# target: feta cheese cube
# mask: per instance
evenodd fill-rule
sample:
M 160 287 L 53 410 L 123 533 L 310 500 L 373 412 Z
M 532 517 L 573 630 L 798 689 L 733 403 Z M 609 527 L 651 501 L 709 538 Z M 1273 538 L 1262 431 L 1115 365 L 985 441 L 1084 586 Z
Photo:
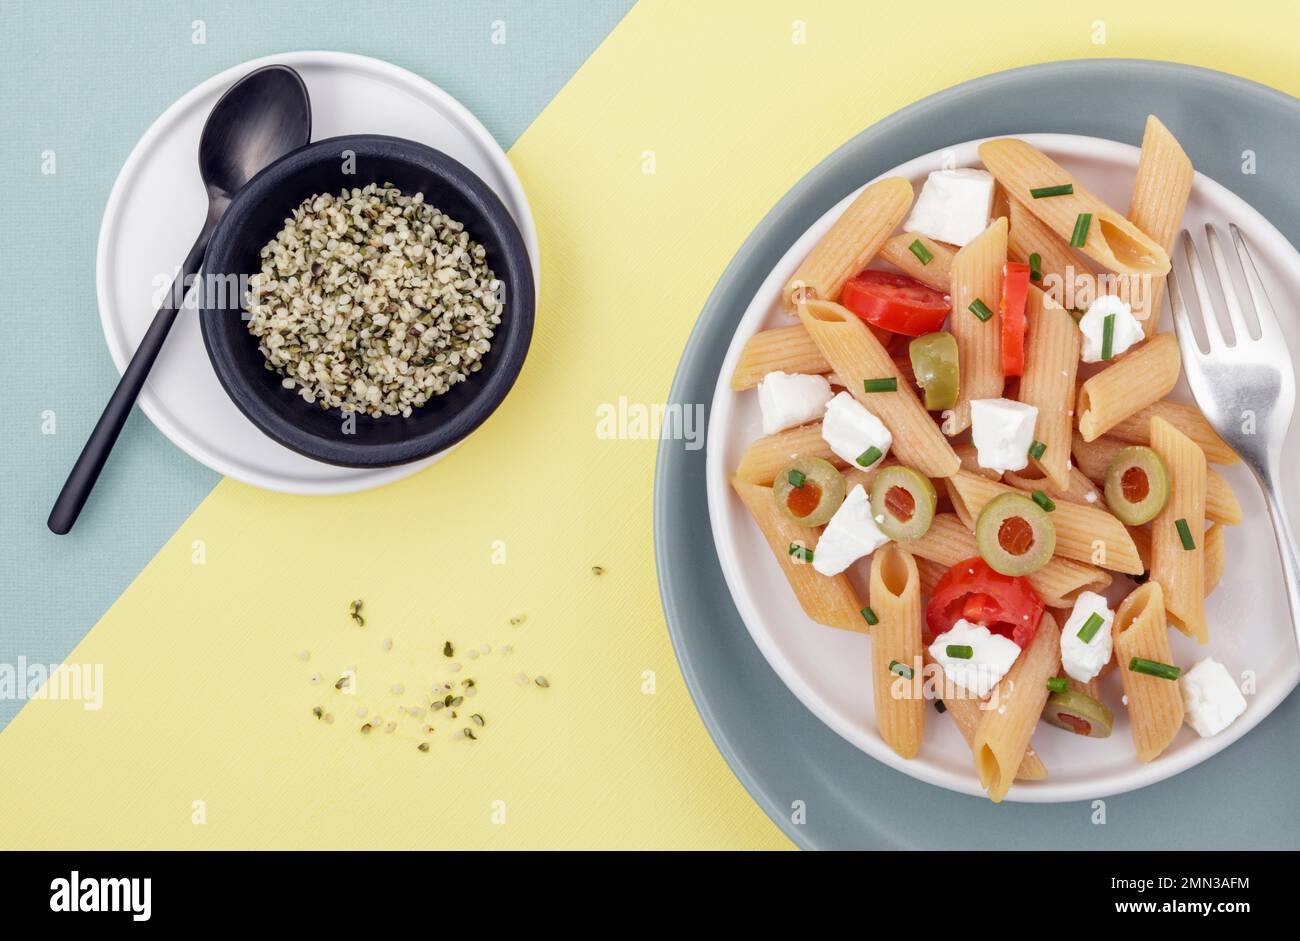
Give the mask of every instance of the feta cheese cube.
M 1004 398 L 971 400 L 972 439 L 977 449 L 979 466 L 1001 472 L 1022 470 L 1029 464 L 1028 451 L 1033 442 L 1037 413 L 1037 407 Z
M 758 391 L 764 434 L 768 435 L 815 420 L 820 417 L 832 395 L 830 384 L 822 375 L 789 374 L 781 371 L 774 371 L 766 374 L 759 384 Z
M 987 627 L 959 619 L 950 630 L 940 635 L 932 642 L 929 651 L 933 659 L 941 665 L 948 678 L 955 684 L 982 698 L 986 697 L 1009 670 L 1019 655 L 1021 648 L 1007 637 L 990 632 Z M 968 659 L 953 658 L 946 653 L 948 645 L 971 646 L 974 655 Z
M 1207 657 L 1182 674 L 1179 681 L 1185 708 L 1184 720 L 1202 737 L 1213 736 L 1222 731 L 1246 710 L 1247 704 L 1236 683 L 1223 664 Z
M 1101 363 L 1105 321 L 1107 316 L 1113 314 L 1115 318 L 1112 336 L 1112 356 L 1117 356 L 1144 339 L 1143 326 L 1132 314 L 1130 305 L 1117 296 L 1103 295 L 1094 301 L 1079 321 L 1079 327 L 1082 334 L 1081 358 L 1084 363 Z
M 906 230 L 920 233 L 938 241 L 963 246 L 980 234 L 988 227 L 994 192 L 994 177 L 986 171 L 972 168 L 963 168 L 931 172 L 904 226 Z
M 827 576 L 837 575 L 858 559 L 870 554 L 889 540 L 879 529 L 872 515 L 869 499 L 863 486 L 859 484 L 852 489 L 824 529 L 814 549 L 813 566 L 816 571 Z
M 822 436 L 832 451 L 852 466 L 867 469 L 880 462 L 888 452 L 892 442 L 892 435 L 884 423 L 847 392 L 840 392 L 826 404 L 822 426 Z M 880 456 L 870 464 L 863 464 L 858 461 L 872 446 L 879 450 Z
M 1093 592 L 1084 591 L 1077 597 L 1073 609 L 1062 630 L 1060 639 L 1061 663 L 1068 676 L 1084 684 L 1096 677 L 1111 658 L 1113 650 L 1112 627 L 1115 613 L 1109 608 L 1106 597 Z M 1090 641 L 1086 642 L 1077 634 L 1094 613 L 1102 618 L 1102 624 Z

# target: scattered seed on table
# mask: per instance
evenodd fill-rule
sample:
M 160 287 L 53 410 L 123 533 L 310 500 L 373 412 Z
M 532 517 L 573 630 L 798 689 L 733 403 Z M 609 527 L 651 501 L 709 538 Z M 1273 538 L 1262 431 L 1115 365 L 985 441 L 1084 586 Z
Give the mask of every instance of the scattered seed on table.
M 487 655 L 491 653 L 491 645 L 486 643 L 480 646 L 479 652 L 484 655 Z
M 345 687 L 349 685 L 349 679 L 346 674 L 341 676 L 335 684 L 335 689 L 340 690 L 344 689 Z
M 364 718 L 367 714 L 367 707 L 362 706 L 358 708 L 356 713 L 359 718 Z
M 312 713 L 317 719 L 321 719 L 323 716 L 323 709 L 318 706 L 312 708 Z
M 383 650 L 388 651 L 392 650 L 393 642 L 391 638 L 385 638 L 382 643 Z
M 443 648 L 443 655 L 448 658 L 454 657 L 454 647 L 451 641 L 446 641 Z
M 428 742 L 422 742 L 417 745 L 418 750 L 422 752 L 427 752 L 431 749 Z
M 476 649 L 471 649 L 466 652 L 466 656 L 470 659 L 477 659 L 479 656 L 479 651 Z
M 501 655 L 509 655 L 513 650 L 513 646 L 509 644 L 505 644 L 501 649 Z
M 462 665 L 459 661 L 454 661 L 448 665 L 448 670 L 451 672 L 458 672 L 462 669 Z
M 529 680 L 528 676 L 525 673 L 521 672 L 516 675 L 515 680 L 518 685 L 523 686 L 528 684 Z
M 304 649 L 297 654 L 299 660 L 305 662 L 310 659 L 310 652 Z
M 479 714 L 476 713 L 471 716 L 472 721 L 477 725 L 481 727 L 485 726 L 485 721 L 483 717 Z
M 465 690 L 465 696 L 472 697 L 477 695 L 478 689 L 477 687 L 470 687 Z
M 310 681 L 313 684 L 318 684 L 322 682 L 322 677 L 320 673 L 316 673 L 311 676 Z
M 360 730 L 363 733 L 368 733 L 371 731 L 372 727 L 370 723 L 365 723 L 361 725 Z
M 396 729 L 397 723 L 394 721 L 389 721 L 385 727 L 385 733 L 392 733 Z
M 593 575 L 600 576 L 604 574 L 605 570 L 602 566 L 598 565 L 593 565 L 591 570 Z
M 463 733 L 464 737 L 474 740 L 476 740 L 476 736 L 473 731 L 473 730 L 467 727 L 468 728 L 463 729 Z
M 510 618 L 509 622 L 511 626 L 520 626 L 526 621 L 527 615 L 522 614 Z
M 543 676 L 537 676 L 535 680 L 536 685 L 540 687 L 547 688 L 549 687 L 549 683 L 547 679 Z
M 357 623 L 358 627 L 365 627 L 365 622 L 364 618 L 360 613 L 363 603 L 360 599 L 351 602 L 349 610 L 350 617 Z
M 332 713 L 326 713 L 324 716 L 324 721 L 328 724 L 333 724 L 334 720 Z
M 431 703 L 430 707 L 434 712 L 439 711 L 445 708 L 445 704 L 441 701 L 436 701 Z
M 427 735 L 435 733 L 435 727 L 432 725 L 425 725 L 423 729 L 423 733 Z

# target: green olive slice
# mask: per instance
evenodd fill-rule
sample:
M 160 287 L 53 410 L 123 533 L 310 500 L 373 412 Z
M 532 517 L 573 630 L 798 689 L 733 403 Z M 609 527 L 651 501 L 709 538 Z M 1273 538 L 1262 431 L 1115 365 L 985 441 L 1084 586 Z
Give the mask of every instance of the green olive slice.
M 880 469 L 872 480 L 870 498 L 872 515 L 881 531 L 895 541 L 905 541 L 919 538 L 927 532 L 933 520 L 937 504 L 937 494 L 931 480 L 911 468 L 898 465 L 891 465 Z
M 976 539 L 981 556 L 993 569 L 1004 575 L 1015 576 L 1030 574 L 1046 565 L 1053 555 L 1056 539 L 1055 528 L 1047 512 L 1030 498 L 1019 494 L 1005 493 L 990 501 L 981 512 L 976 524 Z
M 1153 449 L 1142 446 L 1129 446 L 1121 449 L 1115 454 L 1106 472 L 1104 490 L 1107 503 L 1112 513 L 1126 525 L 1139 525 L 1153 520 L 1166 505 L 1169 495 L 1169 475 L 1165 463 Z
M 774 497 L 781 512 L 796 523 L 807 526 L 818 526 L 828 522 L 844 501 L 846 493 L 846 484 L 843 476 L 831 463 L 819 458 L 799 458 L 782 469 L 773 482 Z
M 1113 716 L 1110 709 L 1102 703 L 1082 692 L 1069 690 L 1049 695 L 1041 719 L 1053 725 L 1084 736 L 1101 738 L 1110 737 L 1113 725 Z

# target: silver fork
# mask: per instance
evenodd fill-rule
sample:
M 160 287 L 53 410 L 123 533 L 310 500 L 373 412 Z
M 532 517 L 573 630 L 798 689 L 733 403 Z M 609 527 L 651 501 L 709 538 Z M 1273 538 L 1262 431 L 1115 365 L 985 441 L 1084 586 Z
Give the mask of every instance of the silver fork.
M 1295 371 L 1282 331 L 1242 234 L 1235 224 L 1228 225 L 1260 329 L 1260 339 L 1252 339 L 1217 230 L 1207 223 L 1205 236 L 1223 295 L 1233 336 L 1229 337 L 1220 324 L 1195 244 L 1186 229 L 1181 234 L 1181 243 L 1200 309 L 1208 350 L 1202 352 L 1193 331 L 1191 317 L 1179 289 L 1178 278 L 1171 269 L 1168 282 L 1174 324 L 1182 354 L 1183 369 L 1196 402 L 1210 425 L 1238 454 L 1255 475 L 1265 496 L 1280 554 L 1294 631 L 1300 644 L 1300 552 L 1283 497 L 1282 454 L 1295 403 Z

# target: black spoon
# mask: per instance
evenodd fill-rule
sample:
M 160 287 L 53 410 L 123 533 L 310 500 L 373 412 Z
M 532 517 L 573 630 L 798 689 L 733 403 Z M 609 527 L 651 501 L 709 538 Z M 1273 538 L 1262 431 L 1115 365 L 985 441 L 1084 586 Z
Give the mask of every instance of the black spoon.
M 199 145 L 199 170 L 209 197 L 208 213 L 201 232 L 182 265 L 180 273 L 125 370 L 118 385 L 77 460 L 49 516 L 48 527 L 56 535 L 70 531 L 95 484 L 200 267 L 212 232 L 236 193 L 262 168 L 284 155 L 310 143 L 311 113 L 308 92 L 297 72 L 287 66 L 271 65 L 249 73 L 227 90 L 214 106 L 203 127 Z

